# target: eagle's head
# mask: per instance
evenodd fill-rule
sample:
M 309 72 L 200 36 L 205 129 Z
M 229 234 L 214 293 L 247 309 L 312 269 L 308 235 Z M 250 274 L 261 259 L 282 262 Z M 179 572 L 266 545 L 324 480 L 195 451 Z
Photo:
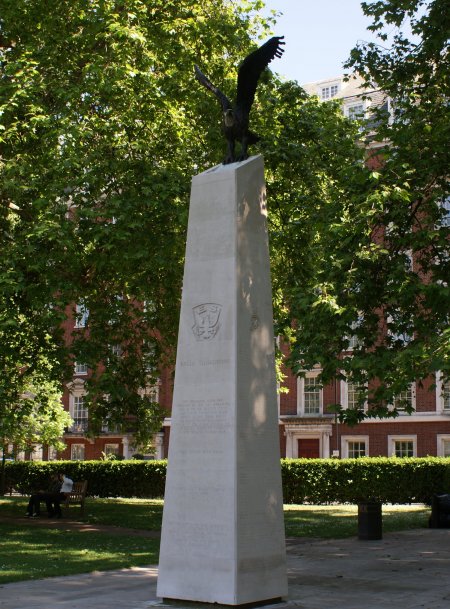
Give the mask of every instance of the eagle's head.
M 232 109 L 227 109 L 224 113 L 224 123 L 225 127 L 233 127 L 235 123 L 235 119 L 234 112 Z

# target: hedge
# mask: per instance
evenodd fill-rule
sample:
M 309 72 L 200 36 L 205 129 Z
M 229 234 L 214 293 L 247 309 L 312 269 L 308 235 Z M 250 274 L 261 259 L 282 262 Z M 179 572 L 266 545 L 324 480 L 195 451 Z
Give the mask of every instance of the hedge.
M 450 492 L 450 458 L 389 458 L 380 457 L 342 460 L 328 459 L 282 459 L 281 464 L 284 502 L 321 504 L 332 503 L 357 503 L 363 500 L 376 499 L 386 503 L 428 503 L 434 493 Z M 6 482 L 24 494 L 46 486 L 51 473 L 61 471 L 74 480 L 88 480 L 88 495 L 102 497 L 135 497 L 158 498 L 163 497 L 167 461 L 105 461 L 6 462 Z
M 429 503 L 434 493 L 450 492 L 450 459 L 433 457 L 421 458 L 390 458 L 380 457 L 338 460 L 334 459 L 282 459 L 282 473 L 284 502 L 300 504 L 306 502 L 315 504 L 338 503 L 353 503 L 373 499 L 386 503 Z
M 102 460 L 100 461 L 53 461 L 49 462 L 37 461 L 33 462 L 19 461 L 6 463 L 6 477 L 7 485 L 12 486 L 23 494 L 29 494 L 34 490 L 47 487 L 49 478 L 52 473 L 62 472 L 75 481 L 84 480 L 88 481 L 87 491 L 89 496 L 106 497 L 136 497 L 159 498 L 164 496 L 166 468 L 166 461 L 144 461 L 134 460 L 124 461 Z

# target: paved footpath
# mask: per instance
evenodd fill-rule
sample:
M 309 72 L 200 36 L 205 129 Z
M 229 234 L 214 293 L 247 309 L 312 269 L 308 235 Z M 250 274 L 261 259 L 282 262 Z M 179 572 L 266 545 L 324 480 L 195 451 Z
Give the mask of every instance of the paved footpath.
M 287 539 L 289 588 L 289 598 L 270 609 L 450 609 L 450 530 L 419 529 L 396 533 L 386 533 L 381 541 L 361 541 L 355 538 L 336 540 Z M 157 566 L 137 568 L 7 584 L 0 587 L 0 609 L 152 609 L 209 607 L 192 603 L 164 603 L 156 597 Z

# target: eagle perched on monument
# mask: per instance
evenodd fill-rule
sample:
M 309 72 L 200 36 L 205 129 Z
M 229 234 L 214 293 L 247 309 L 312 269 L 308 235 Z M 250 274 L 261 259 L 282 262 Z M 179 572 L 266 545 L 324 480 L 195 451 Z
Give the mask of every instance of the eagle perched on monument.
M 249 130 L 249 115 L 254 99 L 258 81 L 262 72 L 275 57 L 280 58 L 284 52 L 283 41 L 284 35 L 280 37 L 273 37 L 260 47 L 245 58 L 238 71 L 236 102 L 234 106 L 230 101 L 201 71 L 195 64 L 195 72 L 197 80 L 215 94 L 221 104 L 223 113 L 223 123 L 222 127 L 227 143 L 227 155 L 223 163 L 225 164 L 242 161 L 248 158 L 247 148 L 258 141 L 259 137 Z M 235 153 L 235 141 L 241 142 L 241 150 L 238 157 Z

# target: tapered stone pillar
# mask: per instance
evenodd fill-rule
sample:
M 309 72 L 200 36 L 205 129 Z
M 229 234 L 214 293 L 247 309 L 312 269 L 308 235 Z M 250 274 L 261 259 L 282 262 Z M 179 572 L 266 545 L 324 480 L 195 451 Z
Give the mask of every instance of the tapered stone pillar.
M 257 155 L 244 162 L 218 166 L 193 178 L 180 321 L 157 594 L 163 598 L 235 605 L 262 602 L 286 596 L 287 592 L 274 349 L 263 158 Z

